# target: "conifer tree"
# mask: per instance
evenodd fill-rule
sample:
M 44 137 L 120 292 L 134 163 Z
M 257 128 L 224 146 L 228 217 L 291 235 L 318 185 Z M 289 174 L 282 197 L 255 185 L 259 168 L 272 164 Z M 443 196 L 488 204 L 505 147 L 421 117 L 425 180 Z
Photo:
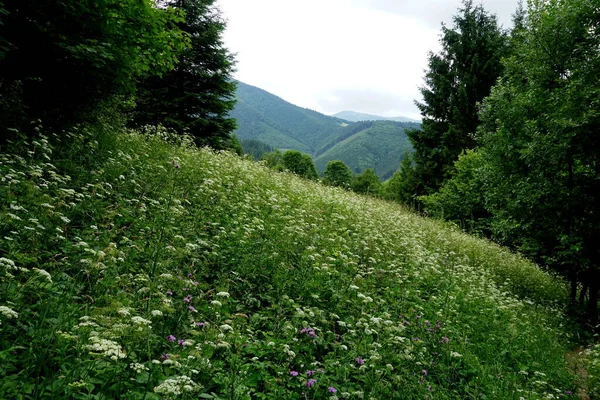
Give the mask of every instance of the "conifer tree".
M 235 103 L 235 82 L 232 78 L 234 67 L 234 56 L 223 46 L 222 37 L 226 24 L 215 4 L 215 0 L 169 0 L 165 5 L 185 12 L 185 21 L 179 26 L 190 38 L 191 46 L 180 54 L 178 63 L 174 70 L 162 76 L 145 79 L 138 86 L 138 97 L 133 119 L 133 125 L 159 124 L 180 132 L 192 135 L 198 145 L 208 145 L 218 149 L 231 148 L 235 140 L 231 134 L 236 127 L 235 120 L 228 115 Z
M 496 17 L 490 14 L 480 5 L 474 6 L 472 0 L 466 0 L 458 15 L 454 16 L 454 24 L 452 28 L 442 27 L 441 50 L 439 54 L 429 53 L 429 68 L 425 76 L 425 85 L 420 89 L 424 100 L 416 103 L 423 117 L 422 129 L 407 132 L 415 150 L 413 157 L 415 165 L 405 164 L 403 168 L 415 168 L 414 174 L 405 171 L 405 175 L 416 176 L 418 180 L 417 195 L 430 193 L 438 189 L 451 172 L 454 164 L 461 152 L 476 147 L 475 134 L 479 121 L 477 113 L 477 106 L 489 93 L 502 71 L 501 59 L 507 52 L 507 35 L 498 28 Z M 416 193 L 410 193 L 399 197 L 412 197 Z

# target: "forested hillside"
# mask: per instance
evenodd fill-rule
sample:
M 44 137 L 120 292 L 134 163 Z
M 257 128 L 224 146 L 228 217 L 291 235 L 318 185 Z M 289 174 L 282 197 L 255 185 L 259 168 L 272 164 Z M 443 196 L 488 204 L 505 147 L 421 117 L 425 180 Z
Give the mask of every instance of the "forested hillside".
M 332 160 L 342 160 L 356 173 L 360 173 L 369 168 L 374 169 L 381 179 L 387 179 L 398 167 L 405 154 L 412 150 L 404 129 L 414 129 L 421 126 L 416 123 L 402 123 L 386 122 L 356 123 L 329 116 L 293 105 L 276 96 L 257 88 L 238 81 L 237 96 L 238 101 L 231 114 L 237 121 L 238 127 L 235 134 L 242 140 L 258 140 L 269 146 L 283 150 L 297 150 L 312 156 L 319 172 L 323 172 L 327 163 Z

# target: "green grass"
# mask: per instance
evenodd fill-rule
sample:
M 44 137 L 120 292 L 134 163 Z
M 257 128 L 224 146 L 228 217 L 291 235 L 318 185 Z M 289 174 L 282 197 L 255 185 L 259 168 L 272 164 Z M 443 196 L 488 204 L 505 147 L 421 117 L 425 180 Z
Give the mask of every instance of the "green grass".
M 565 300 L 564 284 L 520 257 L 490 243 L 472 238 L 437 222 L 417 217 L 399 206 L 306 181 L 229 154 L 193 149 L 169 135 L 148 136 L 133 132 L 102 136 L 97 140 L 83 130 L 62 136 L 60 145 L 41 138 L 0 156 L 0 398 L 139 399 L 179 398 L 258 399 L 535 399 L 572 398 L 581 384 L 565 360 L 570 338 L 568 322 L 559 308 Z M 599 354 L 587 351 L 590 371 Z

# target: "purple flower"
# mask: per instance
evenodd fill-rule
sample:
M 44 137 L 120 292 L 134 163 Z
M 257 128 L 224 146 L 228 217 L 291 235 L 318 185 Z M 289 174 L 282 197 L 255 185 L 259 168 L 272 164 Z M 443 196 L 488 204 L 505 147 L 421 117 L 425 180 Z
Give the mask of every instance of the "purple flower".
M 193 284 L 197 286 L 199 283 L 198 281 L 194 281 Z
M 314 370 L 310 370 L 306 372 L 307 377 L 308 376 L 310 376 L 314 375 L 315 371 Z
M 190 273 L 187 274 L 188 277 L 192 277 L 193 275 Z
M 422 374 L 425 376 L 429 375 L 428 374 L 427 370 L 422 370 Z
M 316 333 L 314 329 L 310 327 L 308 327 L 300 330 L 300 333 L 306 334 L 314 338 L 317 337 Z
M 426 319 L 425 324 L 428 326 L 432 325 L 431 324 L 431 322 L 427 320 Z
M 185 346 L 185 340 L 181 339 L 179 341 L 178 339 L 178 344 L 182 346 Z
M 168 295 L 172 295 L 174 294 L 170 291 L 167 291 L 166 294 Z
M 176 337 L 174 335 L 170 335 L 165 338 L 170 342 L 174 342 L 176 341 Z
M 193 296 L 189 295 L 184 298 L 184 302 L 189 303 L 191 302 L 192 298 L 192 297 Z
M 163 353 L 161 357 L 162 360 L 165 360 L 169 359 L 169 354 L 167 353 Z
M 328 391 L 331 393 L 335 393 L 338 391 L 333 387 L 328 387 Z
M 442 337 L 440 341 L 440 343 L 445 344 L 447 344 L 449 342 L 449 338 L 447 337 Z
M 289 374 L 294 377 L 298 376 L 300 374 L 296 371 L 290 371 L 290 372 Z
M 312 387 L 316 382 L 316 380 L 314 379 L 309 379 L 305 384 L 306 387 Z
M 197 322 L 196 325 L 196 326 L 201 328 L 205 327 L 205 323 L 201 322 Z
M 193 306 L 189 306 L 188 309 L 193 312 L 196 312 L 197 311 Z
M 358 356 L 355 360 L 358 365 L 363 365 L 365 363 L 364 359 L 363 359 L 359 357 Z

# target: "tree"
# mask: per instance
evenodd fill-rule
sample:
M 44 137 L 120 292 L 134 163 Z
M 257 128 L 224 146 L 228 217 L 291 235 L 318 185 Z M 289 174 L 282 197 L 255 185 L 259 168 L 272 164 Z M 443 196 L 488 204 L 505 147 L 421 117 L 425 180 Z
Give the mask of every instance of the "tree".
M 134 92 L 136 78 L 143 76 L 164 73 L 174 67 L 178 52 L 186 46 L 187 41 L 175 24 L 182 18 L 170 8 L 158 9 L 152 0 L 107 0 L 103 1 L 81 0 L 5 0 L 0 8 L 0 111 L 0 137 L 8 138 L 15 129 L 26 131 L 31 120 L 41 119 L 46 127 L 59 131 L 69 125 L 89 119 L 90 112 L 95 111 L 101 103 L 107 103 L 117 95 L 128 96 Z M 122 104 L 123 100 L 113 101 L 113 105 Z
M 380 194 L 381 184 L 379 178 L 373 169 L 369 168 L 360 174 L 355 177 L 352 184 L 352 188 L 355 192 L 359 193 L 368 194 L 376 196 Z
M 600 89 L 597 84 L 600 73 L 600 26 L 600 11 L 594 3 L 584 0 L 532 0 L 524 27 L 515 43 L 517 52 L 505 62 L 506 70 L 502 79 L 485 102 L 482 111 L 481 152 L 486 168 L 485 182 L 487 207 L 493 214 L 491 227 L 496 238 L 562 273 L 571 283 L 571 299 L 574 303 L 581 284 L 583 296 L 588 292 L 588 313 L 594 323 L 598 316 L 598 292 L 600 288 L 600 200 L 600 142 L 597 135 L 600 130 Z
M 291 150 L 283 153 L 283 161 L 285 168 L 291 172 L 303 177 L 314 180 L 318 179 L 318 175 L 312 159 L 309 155 L 305 154 L 295 150 Z
M 455 17 L 453 28 L 442 27 L 441 50 L 439 54 L 429 53 L 429 68 L 425 76 L 425 85 L 420 90 L 425 101 L 416 103 L 423 117 L 422 129 L 407 132 L 414 148 L 414 173 L 421 183 L 417 185 L 418 195 L 433 193 L 450 176 L 454 163 L 464 149 L 471 149 L 476 146 L 475 133 L 479 122 L 477 106 L 489 93 L 502 71 L 501 58 L 507 54 L 507 36 L 498 26 L 495 16 L 488 13 L 481 5 L 473 6 L 472 0 L 465 0 L 463 7 Z M 401 195 L 407 197 L 416 193 Z
M 339 160 L 332 160 L 327 163 L 326 168 L 324 172 L 324 183 L 332 186 L 336 186 L 346 188 L 350 188 L 352 181 L 353 175 L 350 169 L 343 161 Z
M 198 145 L 208 145 L 218 149 L 228 148 L 232 146 L 232 133 L 236 126 L 235 119 L 229 117 L 229 112 L 234 108 L 236 83 L 232 78 L 234 59 L 232 55 L 223 45 L 222 37 L 226 24 L 219 11 L 214 5 L 215 0 L 170 0 L 165 4 L 185 13 L 185 20 L 178 25 L 190 38 L 192 45 L 181 53 L 175 69 L 161 77 L 150 77 L 140 81 L 136 106 L 133 116 L 133 125 L 161 125 L 182 132 L 187 132 L 193 136 Z

